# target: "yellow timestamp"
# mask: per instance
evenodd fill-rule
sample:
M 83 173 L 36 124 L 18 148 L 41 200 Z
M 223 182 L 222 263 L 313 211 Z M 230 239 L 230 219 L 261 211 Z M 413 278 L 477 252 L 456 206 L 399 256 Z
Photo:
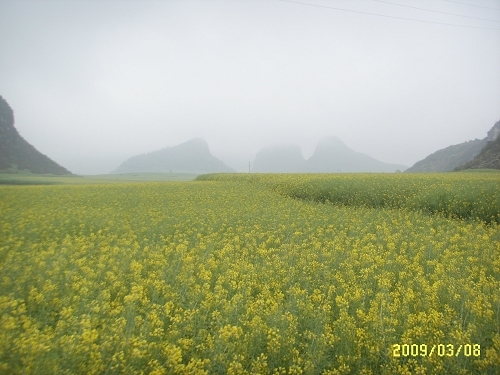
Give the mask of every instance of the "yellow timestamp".
M 480 344 L 462 344 L 458 345 L 450 344 L 436 344 L 432 345 L 422 344 L 393 344 L 392 349 L 393 357 L 415 357 L 419 356 L 424 357 L 428 356 L 453 357 L 457 357 L 461 355 L 467 357 L 472 357 L 470 356 L 479 357 L 481 354 L 481 349 Z

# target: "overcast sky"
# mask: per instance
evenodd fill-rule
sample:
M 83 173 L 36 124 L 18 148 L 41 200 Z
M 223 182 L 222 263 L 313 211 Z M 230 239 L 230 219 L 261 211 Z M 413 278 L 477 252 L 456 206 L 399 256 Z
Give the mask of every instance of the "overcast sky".
M 385 162 L 411 165 L 436 150 L 472 139 L 485 137 L 487 132 L 500 117 L 500 0 L 495 0 L 301 0 L 290 2 L 276 0 L 122 1 L 101 0 L 22 1 L 0 0 L 0 93 L 14 109 L 16 127 L 22 136 L 39 150 L 74 173 L 85 174 L 108 173 L 130 156 L 176 145 L 196 137 L 205 139 L 214 155 L 240 171 L 246 170 L 260 148 L 277 144 L 298 144 L 306 158 L 310 156 L 319 140 L 326 136 L 337 136 L 349 147 Z

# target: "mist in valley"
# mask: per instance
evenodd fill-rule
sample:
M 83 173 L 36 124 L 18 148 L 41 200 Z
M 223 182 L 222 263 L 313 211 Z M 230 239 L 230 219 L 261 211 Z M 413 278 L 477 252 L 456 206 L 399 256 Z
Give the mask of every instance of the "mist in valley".
M 248 172 L 248 163 L 259 165 L 259 154 L 269 149 L 291 147 L 293 156 L 309 160 L 324 139 L 336 137 L 355 153 L 363 154 L 381 163 L 409 167 L 437 150 L 470 140 L 483 139 L 500 115 L 500 2 L 487 0 L 464 2 L 405 0 L 385 2 L 367 0 L 255 1 L 72 1 L 24 2 L 5 0 L 0 3 L 0 93 L 14 110 L 15 125 L 21 136 L 41 152 L 75 174 L 111 173 L 131 157 L 177 146 L 199 137 L 206 142 L 212 155 L 234 171 Z

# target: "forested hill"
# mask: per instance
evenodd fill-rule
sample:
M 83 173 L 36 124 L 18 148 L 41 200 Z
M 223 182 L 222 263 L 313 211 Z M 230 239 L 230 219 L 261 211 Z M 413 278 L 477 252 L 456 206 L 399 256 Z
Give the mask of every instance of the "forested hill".
M 488 133 L 486 140 L 488 141 L 487 143 L 478 155 L 475 156 L 471 161 L 460 167 L 456 170 L 477 169 L 500 169 L 500 119 L 492 128 Z
M 4 172 L 17 172 L 22 170 L 37 174 L 46 174 L 67 175 L 72 173 L 58 164 L 45 155 L 39 152 L 35 147 L 30 144 L 22 137 L 14 126 L 14 114 L 12 109 L 4 98 L 0 95 L 0 171 Z
M 484 139 L 477 139 L 454 145 L 449 146 L 443 149 L 441 149 L 429 155 L 425 158 L 421 160 L 405 171 L 406 172 L 442 172 L 451 171 L 455 168 L 460 166 L 472 160 L 475 156 L 479 154 L 486 144 L 488 142 Z
M 489 144 L 496 140 L 500 134 L 500 121 L 497 121 L 489 131 L 484 139 L 477 139 L 446 147 L 431 154 L 408 169 L 404 172 L 442 172 L 456 170 L 484 168 L 494 168 L 498 169 L 500 165 L 500 157 L 494 144 Z

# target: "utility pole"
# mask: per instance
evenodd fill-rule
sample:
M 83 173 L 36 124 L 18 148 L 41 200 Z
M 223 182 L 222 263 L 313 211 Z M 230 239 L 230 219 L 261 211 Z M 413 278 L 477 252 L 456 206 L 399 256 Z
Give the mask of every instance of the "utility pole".
M 247 173 L 250 173 L 250 161 L 249 164 L 249 172 Z

